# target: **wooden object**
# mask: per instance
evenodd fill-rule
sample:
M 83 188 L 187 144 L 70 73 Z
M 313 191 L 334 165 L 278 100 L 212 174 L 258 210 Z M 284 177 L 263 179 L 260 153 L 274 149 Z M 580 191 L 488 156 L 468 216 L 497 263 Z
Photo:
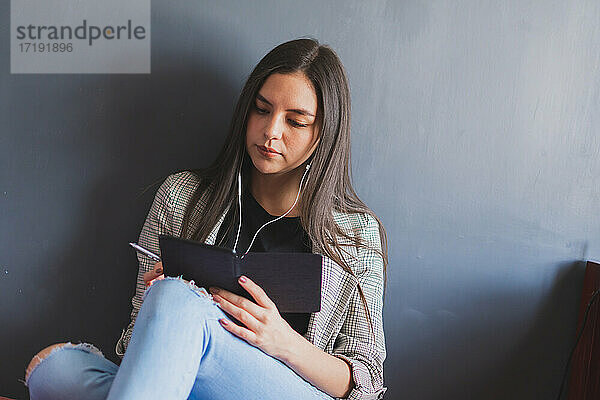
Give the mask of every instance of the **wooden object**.
M 576 348 L 571 363 L 571 370 L 568 388 L 568 400 L 595 400 L 600 399 L 600 297 L 597 297 L 590 309 L 584 331 Z M 588 260 L 586 268 L 579 312 L 577 330 L 579 334 L 583 320 L 585 310 L 594 292 L 600 288 L 600 264 Z

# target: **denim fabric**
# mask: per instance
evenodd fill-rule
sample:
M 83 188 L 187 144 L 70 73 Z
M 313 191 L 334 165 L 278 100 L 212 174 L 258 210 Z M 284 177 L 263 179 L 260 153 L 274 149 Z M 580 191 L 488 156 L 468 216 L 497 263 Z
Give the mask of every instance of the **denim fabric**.
M 55 349 L 32 370 L 27 381 L 32 400 L 107 399 L 111 400 L 122 399 L 132 400 L 143 399 L 212 399 L 216 400 L 249 399 L 329 399 L 333 398 L 310 384 L 283 363 L 227 331 L 217 322 L 221 318 L 228 318 L 206 291 L 178 278 L 167 277 L 154 283 L 146 292 L 128 347 L 120 367 L 106 359 L 98 349 L 88 344 L 70 344 Z
M 339 264 L 329 257 L 323 249 L 313 244 L 312 252 L 323 256 L 320 312 L 311 313 L 307 332 L 302 336 L 324 352 L 344 360 L 351 365 L 354 386 L 347 400 L 365 400 L 382 398 L 387 389 L 384 385 L 383 366 L 386 356 L 385 338 L 383 324 L 384 264 L 378 221 L 372 215 L 364 213 L 347 213 L 334 209 L 332 213 L 335 224 L 350 238 L 355 238 L 369 247 L 355 246 L 353 241 L 336 234 L 337 250 L 346 267 Z M 216 187 L 215 181 L 195 200 L 195 194 L 201 183 L 200 177 L 192 171 L 182 171 L 168 176 L 158 190 L 145 221 L 138 240 L 139 245 L 160 256 L 159 235 L 164 234 L 172 236 L 188 238 L 199 228 L 200 221 L 198 217 L 208 205 L 209 199 Z M 115 353 L 121 358 L 126 351 L 146 289 L 143 274 L 153 269 L 156 262 L 138 252 L 139 269 L 135 294 L 132 298 L 131 320 L 116 344 Z M 226 208 L 204 243 L 211 245 L 216 244 L 217 234 L 228 212 Z M 184 233 L 183 219 L 189 207 L 193 207 L 190 223 Z M 372 324 L 366 319 L 369 314 Z M 198 201 L 192 206 L 192 200 Z

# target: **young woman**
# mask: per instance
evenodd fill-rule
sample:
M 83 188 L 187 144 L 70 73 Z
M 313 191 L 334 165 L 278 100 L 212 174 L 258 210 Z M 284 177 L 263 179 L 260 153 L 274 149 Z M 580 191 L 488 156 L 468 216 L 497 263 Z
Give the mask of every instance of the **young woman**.
M 385 230 L 376 215 L 356 196 L 350 181 L 350 93 L 344 69 L 334 50 L 311 39 L 298 39 L 278 45 L 261 60 L 248 78 L 237 103 L 226 142 L 213 164 L 205 169 L 179 172 L 168 176 L 158 190 L 137 243 L 159 255 L 158 234 L 165 234 L 246 251 L 311 252 L 323 255 L 321 311 L 306 315 L 280 313 L 265 291 L 249 277 L 241 276 L 238 283 L 253 297 L 254 302 L 219 288 L 202 288 L 180 277 L 164 277 L 161 264 L 138 253 L 139 269 L 136 293 L 132 300 L 131 322 L 117 343 L 116 352 L 122 359 L 120 367 L 109 361 L 91 344 L 62 343 L 47 347 L 35 356 L 26 371 L 26 382 L 32 399 L 205 399 L 328 399 L 334 398 L 371 399 L 383 398 L 383 363 L 386 355 L 382 317 L 387 258 Z

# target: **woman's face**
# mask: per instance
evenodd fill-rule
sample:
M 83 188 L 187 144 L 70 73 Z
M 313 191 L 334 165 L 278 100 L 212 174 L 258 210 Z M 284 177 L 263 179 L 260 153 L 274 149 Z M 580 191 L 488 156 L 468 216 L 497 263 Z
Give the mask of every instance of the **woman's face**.
M 295 169 L 307 160 L 315 149 L 318 143 L 318 128 L 316 119 L 318 102 L 316 94 L 311 83 L 302 72 L 288 74 L 273 73 L 268 77 L 259 91 L 248 116 L 246 138 L 246 149 L 256 169 L 262 174 L 284 174 Z

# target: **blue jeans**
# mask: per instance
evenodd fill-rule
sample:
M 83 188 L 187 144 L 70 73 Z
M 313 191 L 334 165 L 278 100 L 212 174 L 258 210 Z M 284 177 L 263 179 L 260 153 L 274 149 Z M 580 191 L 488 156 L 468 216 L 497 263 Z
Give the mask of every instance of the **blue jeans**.
M 106 359 L 98 349 L 88 343 L 70 344 L 55 349 L 32 370 L 26 382 L 32 400 L 62 399 L 110 400 L 121 399 L 133 400 L 140 399 L 223 399 L 332 399 L 332 397 L 313 386 L 280 361 L 270 356 L 224 329 L 217 320 L 228 316 L 216 305 L 204 288 L 199 288 L 178 278 L 167 277 L 154 283 L 146 291 L 128 347 L 120 366 Z

